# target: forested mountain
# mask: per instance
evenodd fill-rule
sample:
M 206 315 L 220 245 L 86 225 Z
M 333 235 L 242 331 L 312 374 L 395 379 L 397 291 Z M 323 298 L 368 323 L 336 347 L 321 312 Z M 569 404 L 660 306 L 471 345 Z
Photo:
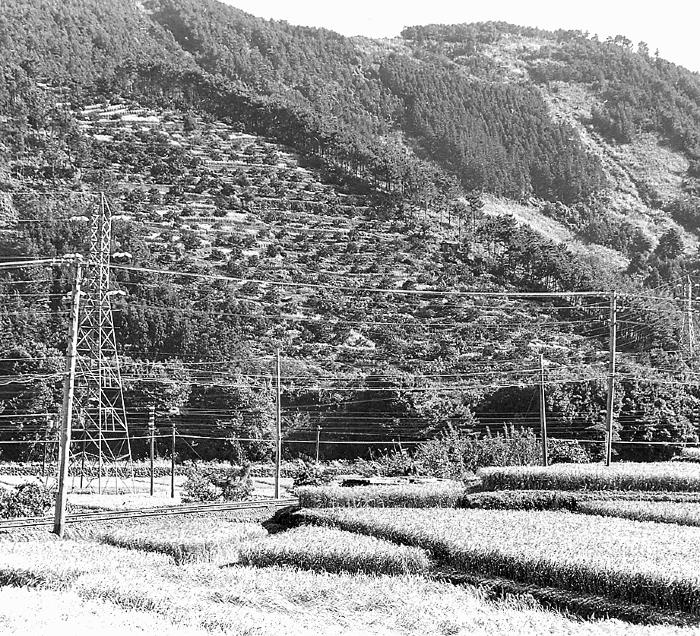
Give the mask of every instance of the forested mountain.
M 381 420 L 384 432 L 437 430 L 448 421 L 472 421 L 471 409 L 481 413 L 480 427 L 510 419 L 530 422 L 534 360 L 542 350 L 556 365 L 550 405 L 566 431 L 595 436 L 604 404 L 607 301 L 478 301 L 449 298 L 451 290 L 628 292 L 620 318 L 621 380 L 617 408 L 629 439 L 690 439 L 698 394 L 684 342 L 690 330 L 677 302 L 678 283 L 700 271 L 695 245 L 700 235 L 700 77 L 618 37 L 604 42 L 579 32 L 548 32 L 499 23 L 406 28 L 399 39 L 377 41 L 260 19 L 211 0 L 5 0 L 0 17 L 0 249 L 3 258 L 43 257 L 85 251 L 93 192 L 106 191 L 115 208 L 115 251 L 130 254 L 132 267 L 229 277 L 208 281 L 116 269 L 116 285 L 128 295 L 114 298 L 120 342 L 134 405 L 156 398 L 160 407 L 239 409 L 239 421 L 220 424 L 264 430 L 270 394 L 252 390 L 250 382 L 269 373 L 268 353 L 282 346 L 290 370 L 289 407 L 300 430 L 318 418 L 341 418 L 365 425 Z M 0 355 L 5 376 L 54 371 L 64 343 L 66 271 L 58 267 L 46 272 L 1 273 Z M 53 410 L 58 396 L 48 385 L 24 387 L 8 379 L 0 395 L 4 413 Z M 163 380 L 161 393 L 140 382 L 146 367 L 151 381 Z M 218 379 L 208 364 L 231 360 Z M 680 376 L 653 383 L 672 369 Z

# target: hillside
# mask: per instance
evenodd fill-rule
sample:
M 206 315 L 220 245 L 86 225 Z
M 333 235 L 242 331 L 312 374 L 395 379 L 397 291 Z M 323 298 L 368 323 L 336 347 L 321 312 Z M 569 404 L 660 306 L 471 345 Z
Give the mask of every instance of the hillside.
M 93 193 L 106 190 L 113 209 L 114 252 L 129 257 L 115 266 L 115 317 L 133 409 L 156 399 L 160 409 L 183 408 L 207 425 L 262 436 L 271 419 L 271 352 L 284 351 L 288 424 L 302 433 L 319 422 L 341 435 L 375 428 L 385 435 L 421 436 L 452 423 L 483 431 L 506 420 L 530 426 L 536 420 L 539 353 L 548 358 L 553 434 L 597 438 L 604 401 L 608 299 L 533 300 L 453 296 L 453 291 L 619 291 L 629 293 L 619 316 L 620 384 L 616 406 L 625 440 L 690 439 L 697 392 L 683 346 L 683 314 L 671 299 L 678 278 L 696 274 L 698 147 L 694 132 L 700 110 L 697 76 L 617 42 L 597 42 L 576 33 L 550 33 L 497 24 L 410 28 L 395 42 L 348 39 L 330 32 L 262 20 L 215 2 L 73 0 L 60 6 L 12 0 L 0 24 L 0 40 L 9 52 L 0 70 L 1 252 L 4 259 L 85 251 Z M 63 316 L 67 271 L 3 273 L 2 355 L 5 376 L 48 370 L 64 346 Z M 6 413 L 53 411 L 57 394 L 44 383 L 25 389 L 9 382 L 0 398 Z

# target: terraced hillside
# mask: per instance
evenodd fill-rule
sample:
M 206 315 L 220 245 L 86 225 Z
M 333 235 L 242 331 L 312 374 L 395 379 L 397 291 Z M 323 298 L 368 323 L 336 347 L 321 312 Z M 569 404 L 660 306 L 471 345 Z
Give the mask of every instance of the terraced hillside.
M 7 259 L 51 256 L 86 251 L 95 192 L 107 192 L 113 219 L 114 308 L 132 408 L 197 409 L 214 420 L 262 431 L 271 423 L 273 353 L 281 349 L 290 422 L 302 429 L 335 417 L 367 428 L 380 421 L 384 433 L 411 426 L 425 433 L 455 421 L 483 431 L 488 424 L 535 424 L 540 353 L 545 359 L 553 432 L 599 438 L 605 391 L 610 290 L 625 294 L 618 313 L 619 384 L 615 406 L 627 441 L 691 439 L 697 387 L 689 361 L 689 314 L 674 296 L 699 264 L 692 250 L 695 196 L 692 82 L 684 71 L 612 43 L 595 43 L 582 34 L 553 34 L 497 24 L 412 28 L 392 43 L 342 38 L 331 33 L 266 22 L 210 1 L 198 8 L 188 0 L 114 4 L 98 0 L 78 0 L 42 11 L 24 0 L 13 0 L 4 34 L 9 54 L 0 76 L 2 252 Z M 3 277 L 2 345 L 9 376 L 55 367 L 63 342 L 68 272 L 59 267 Z M 619 61 L 639 71 L 640 91 L 653 79 L 677 78 L 678 106 L 665 111 L 656 103 L 653 122 L 637 121 L 638 110 L 613 110 L 626 96 L 613 70 Z M 670 172 L 644 189 L 644 169 L 631 164 L 646 139 L 667 143 Z M 54 388 L 28 391 L 14 385 L 5 391 L 13 410 L 55 411 Z M 588 59 L 596 59 L 615 86 L 608 109 L 601 112 L 601 88 L 591 79 Z M 572 296 L 532 299 L 477 294 L 564 292 Z M 53 36 L 54 51 L 28 37 L 26 27 Z M 575 101 L 557 81 L 591 98 L 576 116 Z M 79 25 L 83 28 L 77 57 L 66 53 Z M 619 189 L 615 165 L 628 177 Z M 574 296 L 593 290 L 601 297 Z

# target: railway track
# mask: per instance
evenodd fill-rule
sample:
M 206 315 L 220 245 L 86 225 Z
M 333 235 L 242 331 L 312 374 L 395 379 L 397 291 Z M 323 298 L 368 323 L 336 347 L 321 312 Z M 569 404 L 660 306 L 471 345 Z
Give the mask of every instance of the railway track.
M 114 511 L 102 511 L 68 514 L 66 518 L 66 524 L 85 522 L 102 521 L 198 513 L 246 510 L 261 510 L 265 509 L 274 510 L 298 504 L 298 498 L 284 498 L 238 502 L 189 504 Z M 6 530 L 45 526 L 52 526 L 54 522 L 53 516 L 45 516 L 43 517 L 29 517 L 0 520 L 0 531 Z

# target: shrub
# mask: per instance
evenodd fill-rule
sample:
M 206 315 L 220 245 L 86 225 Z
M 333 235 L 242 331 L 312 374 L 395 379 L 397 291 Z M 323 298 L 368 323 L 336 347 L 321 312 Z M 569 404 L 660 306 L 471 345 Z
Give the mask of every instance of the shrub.
M 418 445 L 415 452 L 416 462 L 423 474 L 441 478 L 463 480 L 472 472 L 472 466 L 470 459 L 474 453 L 475 441 L 459 431 L 452 429 L 441 437 L 424 442 Z
M 464 432 L 452 429 L 438 438 L 417 445 L 415 458 L 418 469 L 421 474 L 450 479 L 464 479 L 471 476 L 477 469 L 488 466 L 515 466 L 535 464 L 540 461 L 540 446 L 533 431 L 529 429 L 504 428 L 504 434 L 490 435 L 480 438 L 468 436 Z
M 28 482 L 19 485 L 10 490 L 0 490 L 0 518 L 44 516 L 55 503 L 55 492 L 42 484 L 34 482 Z
M 685 447 L 687 448 L 682 448 L 680 453 L 677 457 L 673 457 L 674 461 L 690 462 L 695 463 L 700 463 L 700 448 L 694 447 Z
M 589 463 L 591 460 L 589 453 L 578 441 L 569 441 L 565 440 L 549 439 L 547 443 L 548 455 L 549 462 L 552 464 L 557 463 L 576 463 L 578 464 Z
M 183 487 L 182 502 L 218 501 L 240 501 L 248 498 L 251 494 L 253 489 L 249 466 L 242 467 L 214 468 L 209 467 L 201 469 L 195 468 L 190 469 L 187 474 L 187 479 Z
M 295 488 L 299 486 L 318 486 L 330 483 L 333 479 L 333 475 L 328 472 L 322 465 L 314 462 L 306 462 L 299 460 L 298 464 L 293 473 L 293 485 Z
M 415 460 L 404 450 L 399 452 L 382 454 L 375 460 L 375 464 L 378 468 L 378 472 L 385 476 L 403 476 L 416 475 L 420 471 Z

